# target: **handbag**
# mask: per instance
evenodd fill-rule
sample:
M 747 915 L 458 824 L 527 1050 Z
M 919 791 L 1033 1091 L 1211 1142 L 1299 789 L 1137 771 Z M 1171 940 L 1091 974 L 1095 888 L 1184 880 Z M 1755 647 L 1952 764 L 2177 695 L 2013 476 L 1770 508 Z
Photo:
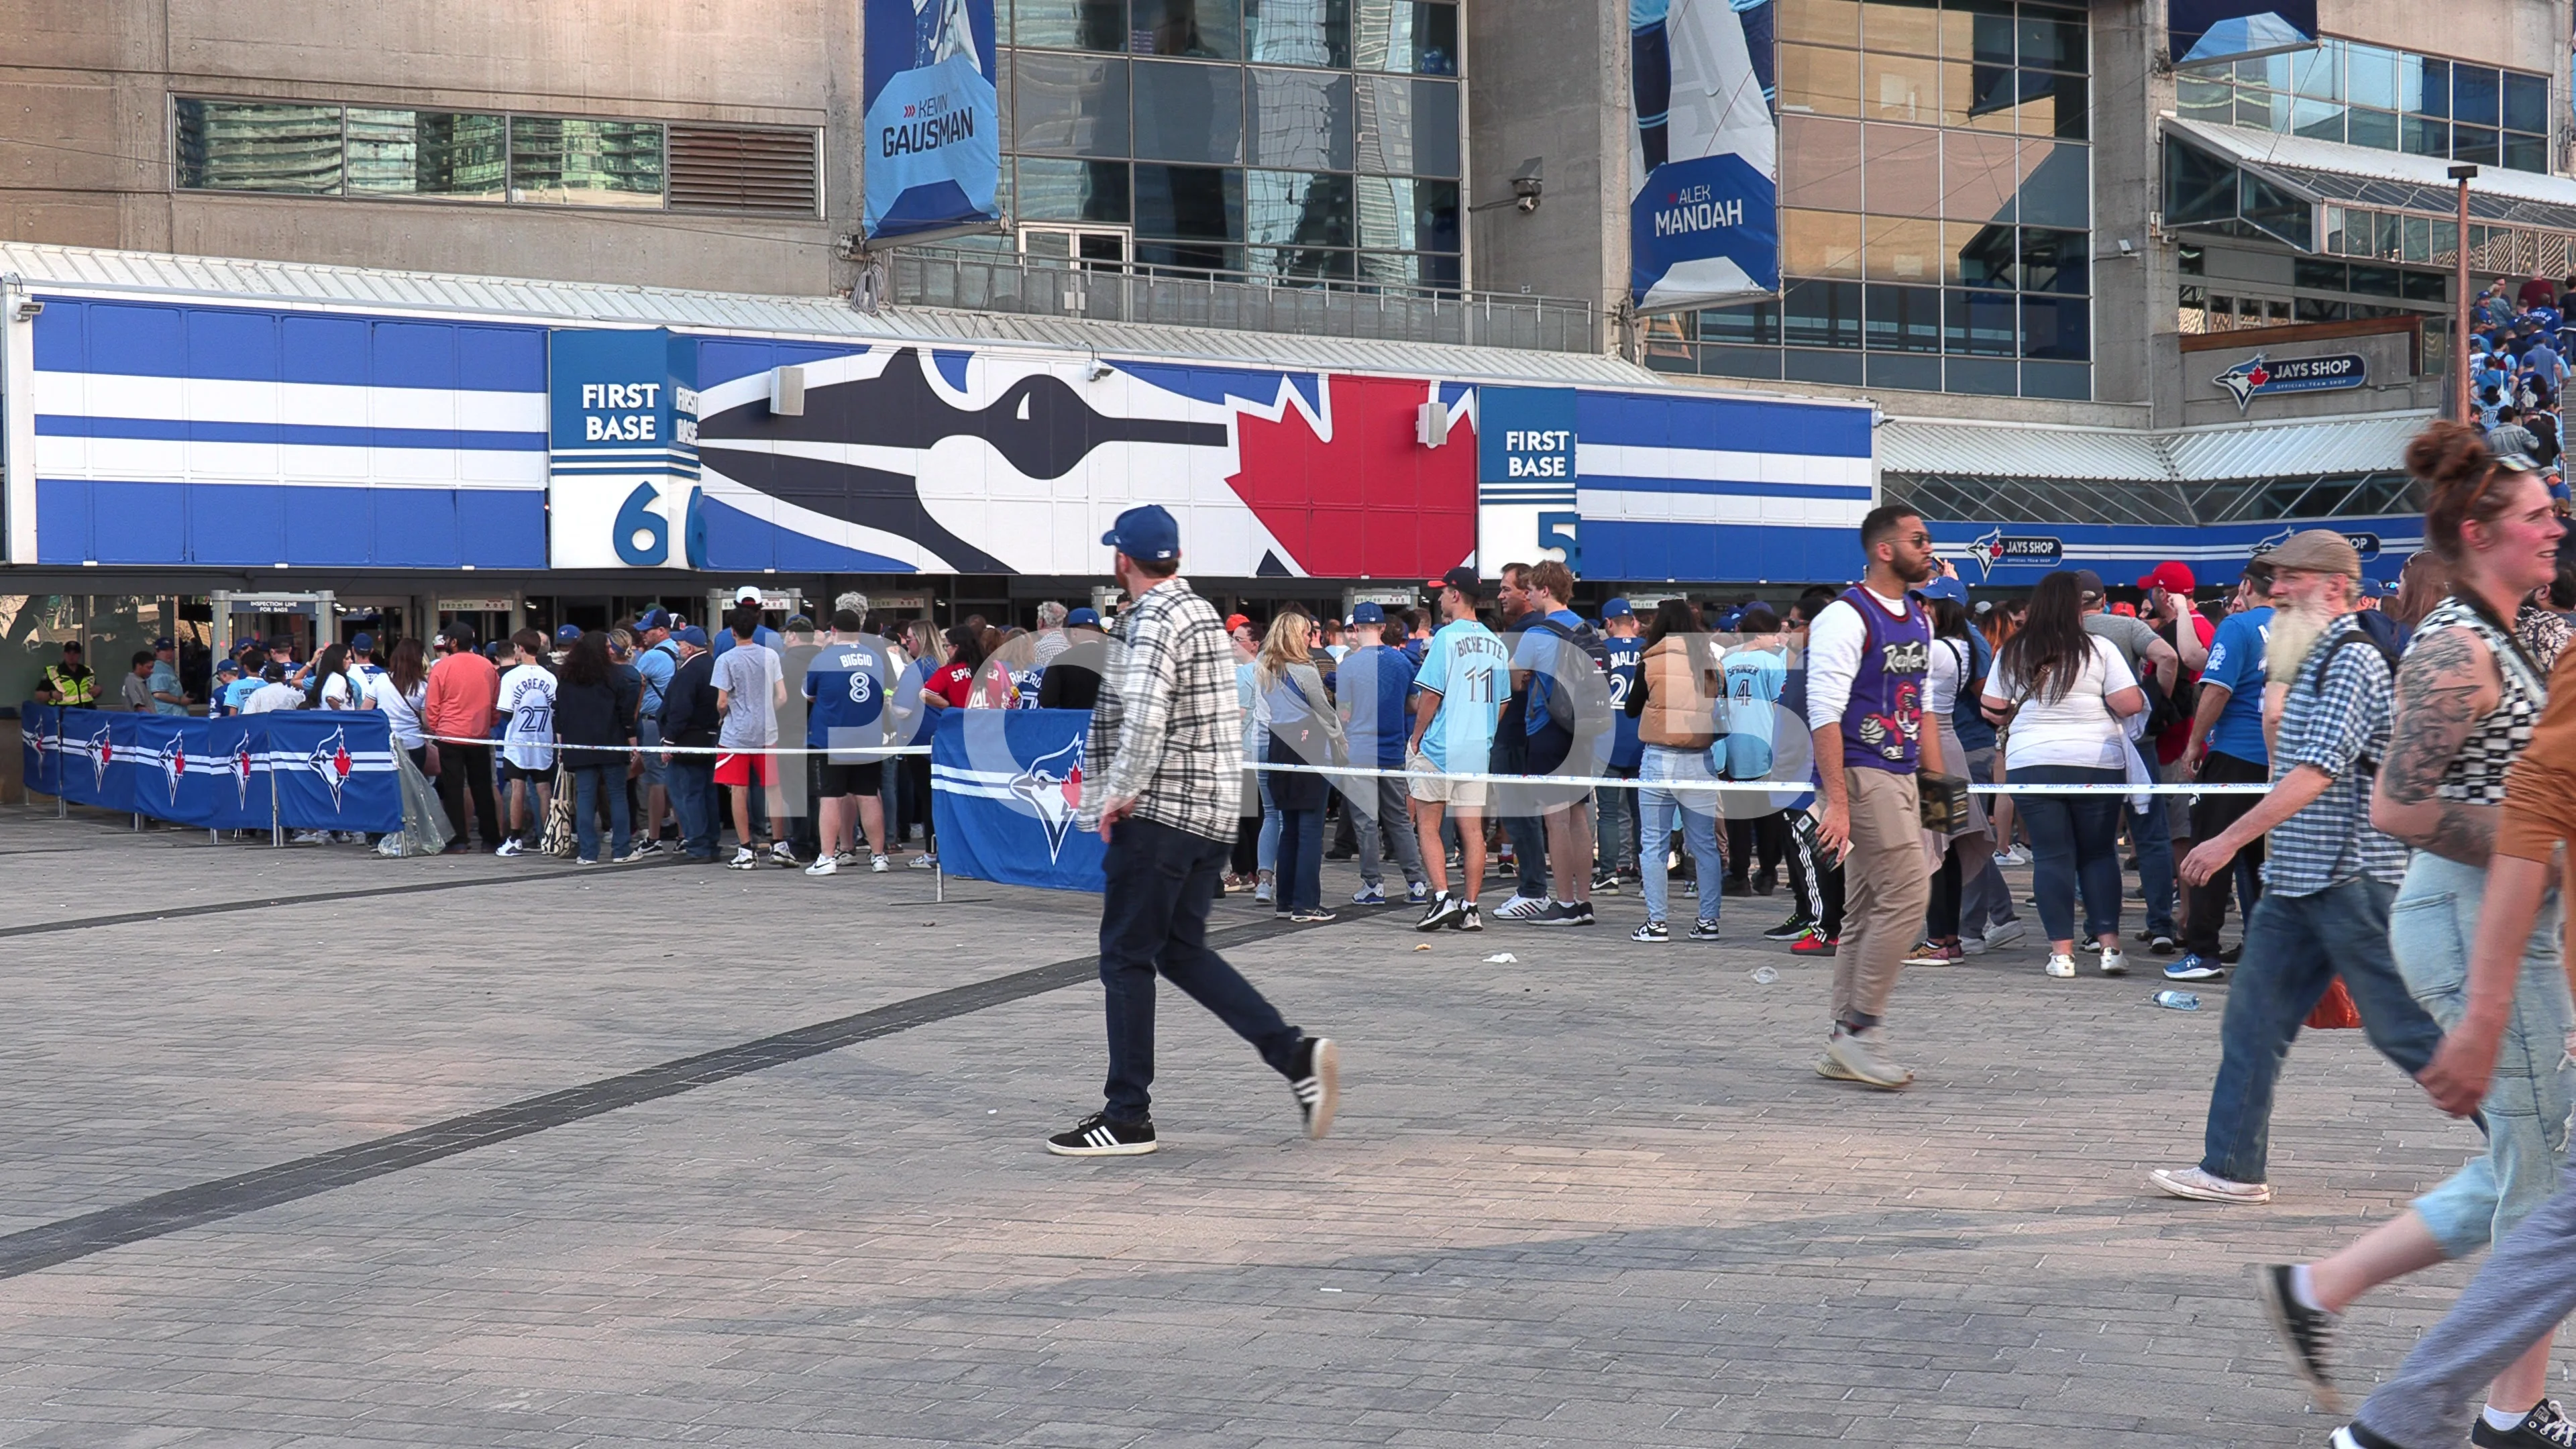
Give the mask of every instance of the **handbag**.
M 1965 776 L 1921 771 L 1917 776 L 1919 821 L 1923 828 L 1945 839 L 1967 832 L 1970 828 L 1969 781 Z
M 578 838 L 575 822 L 575 793 L 570 767 L 559 764 L 556 770 L 553 794 L 549 804 L 539 843 L 540 853 L 560 859 L 570 859 L 576 854 Z

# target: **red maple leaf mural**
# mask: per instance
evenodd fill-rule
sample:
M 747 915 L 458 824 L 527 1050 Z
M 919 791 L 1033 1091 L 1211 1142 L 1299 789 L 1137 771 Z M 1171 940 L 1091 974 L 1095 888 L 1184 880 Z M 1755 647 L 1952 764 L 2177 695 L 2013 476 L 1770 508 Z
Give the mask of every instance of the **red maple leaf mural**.
M 1227 482 L 1304 572 L 1318 577 L 1431 578 L 1463 562 L 1476 547 L 1476 445 L 1472 426 L 1454 425 L 1444 446 L 1426 450 L 1415 441 L 1415 410 L 1433 395 L 1422 381 L 1327 375 L 1322 381 L 1332 437 L 1324 439 L 1293 405 L 1276 424 L 1240 411 L 1236 418 L 1239 470 Z

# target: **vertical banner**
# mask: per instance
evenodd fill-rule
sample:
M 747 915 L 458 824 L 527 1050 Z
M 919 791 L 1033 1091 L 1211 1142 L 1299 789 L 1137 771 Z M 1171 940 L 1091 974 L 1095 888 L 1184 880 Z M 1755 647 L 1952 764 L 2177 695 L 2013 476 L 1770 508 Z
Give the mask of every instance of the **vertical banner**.
M 1634 121 L 1631 174 L 1642 179 L 1632 202 L 1632 300 L 1643 313 L 1680 310 L 1775 293 L 1779 286 L 1776 123 L 1772 109 L 1772 0 L 1629 0 Z
M 595 331 L 555 330 L 549 338 L 549 559 L 553 568 L 703 568 L 704 536 L 697 450 L 696 341 L 658 329 Z
M 1478 506 L 1477 563 L 1481 576 L 1496 579 L 1507 562 L 1533 563 L 1553 555 L 1580 574 L 1577 456 L 1577 394 L 1573 388 L 1524 388 L 1481 386 L 1477 394 Z
M 58 737 L 62 723 L 60 708 L 29 702 L 21 705 L 22 753 L 25 787 L 29 792 L 59 797 L 63 794 L 62 754 Z
M 863 238 L 871 243 L 984 227 L 1001 219 L 996 203 L 1000 163 L 993 0 L 863 0 L 865 137 Z
M 2168 52 L 2175 66 L 2198 66 L 2316 47 L 2318 40 L 2317 0 L 2167 0 Z
M 1025 886 L 1097 893 L 1105 890 L 1105 843 L 1074 825 L 1083 787 L 1082 765 L 1091 715 L 1088 710 L 952 709 L 940 711 L 932 752 L 935 826 L 943 869 L 947 874 Z

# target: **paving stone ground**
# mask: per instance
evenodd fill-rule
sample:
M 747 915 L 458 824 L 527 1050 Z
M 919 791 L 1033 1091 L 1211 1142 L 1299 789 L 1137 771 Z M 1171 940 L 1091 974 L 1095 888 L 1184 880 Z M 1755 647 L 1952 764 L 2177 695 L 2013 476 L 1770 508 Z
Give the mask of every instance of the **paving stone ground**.
M 2397 1209 L 2477 1147 L 2351 1032 L 2311 1034 L 2295 1049 L 2274 1125 L 2275 1207 L 2231 1210 L 2152 1195 L 2146 1169 L 2196 1160 L 2223 986 L 2193 1015 L 2151 1008 L 2159 978 L 2047 980 L 2032 948 L 1906 977 L 1894 1029 L 1917 1088 L 1875 1095 L 1814 1077 L 1829 966 L 1757 940 L 1786 900 L 1727 900 L 1725 943 L 1634 946 L 1635 894 L 1605 901 L 1603 928 L 1414 937 L 1400 908 L 1235 948 L 1229 954 L 1301 1024 L 1344 1043 L 1346 1106 L 1329 1142 L 1303 1142 L 1285 1084 L 1178 992 L 1163 993 L 1158 1156 L 1093 1163 L 1048 1158 L 1037 1141 L 1098 1103 L 1100 991 L 1089 981 L 0 1281 L 0 1445 L 1415 1446 L 2320 1445 L 2336 1420 L 2308 1412 L 2251 1303 L 2245 1265 L 2324 1252 Z M 570 866 L 482 856 L 380 862 L 348 847 L 277 850 L 0 811 L 8 1031 L 0 1053 L 0 1235 L 1093 950 L 1094 900 L 952 880 L 940 904 L 927 877 Z M 2347 1326 L 2348 1382 L 2365 1390 L 2447 1306 L 2470 1267 L 2455 1264 L 2365 1300 Z M 454 888 L 206 912 L 218 904 L 451 882 Z M 1268 907 L 1222 903 L 1219 925 L 1265 922 Z

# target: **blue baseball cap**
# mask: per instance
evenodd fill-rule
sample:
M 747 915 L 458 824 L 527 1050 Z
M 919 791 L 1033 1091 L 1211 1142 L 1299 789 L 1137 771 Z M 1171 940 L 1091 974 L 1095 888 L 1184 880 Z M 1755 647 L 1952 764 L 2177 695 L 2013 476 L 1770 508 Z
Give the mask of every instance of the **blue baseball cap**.
M 1914 590 L 1917 595 L 1927 600 L 1938 599 L 1948 599 L 1965 606 L 1968 602 L 1967 592 L 1963 584 L 1955 578 L 1945 576 L 1936 578 Z M 2095 586 L 2095 592 L 2099 592 L 2098 581 Z
M 1385 621 L 1384 609 L 1379 603 L 1363 601 L 1355 605 L 1349 618 L 1349 623 L 1353 625 L 1382 625 Z
M 361 631 L 352 637 L 349 646 L 353 652 L 364 653 L 372 653 L 376 646 L 375 636 L 370 632 Z
M 558 628 L 555 635 L 556 642 L 567 644 L 577 642 L 583 637 L 583 630 L 578 626 L 566 624 Z
M 240 675 L 242 666 L 235 660 L 227 657 L 218 664 L 215 672 L 219 675 L 226 674 Z
M 636 629 L 639 633 L 657 629 L 668 629 L 671 623 L 670 615 L 663 609 L 657 607 L 646 610 L 638 619 Z
M 1602 617 L 1605 622 L 1613 619 L 1634 617 L 1634 611 L 1629 601 L 1623 597 L 1613 597 L 1605 602 L 1602 608 Z
M 696 626 L 686 626 L 675 631 L 673 637 L 692 647 L 703 649 L 708 647 L 708 639 L 704 630 Z
M 1066 621 L 1067 626 L 1097 626 L 1101 620 L 1096 610 L 1088 607 L 1079 607 L 1069 611 Z
M 1140 561 L 1168 561 L 1179 557 L 1178 522 L 1161 505 L 1147 504 L 1121 512 L 1110 531 L 1102 536 L 1101 543 Z

